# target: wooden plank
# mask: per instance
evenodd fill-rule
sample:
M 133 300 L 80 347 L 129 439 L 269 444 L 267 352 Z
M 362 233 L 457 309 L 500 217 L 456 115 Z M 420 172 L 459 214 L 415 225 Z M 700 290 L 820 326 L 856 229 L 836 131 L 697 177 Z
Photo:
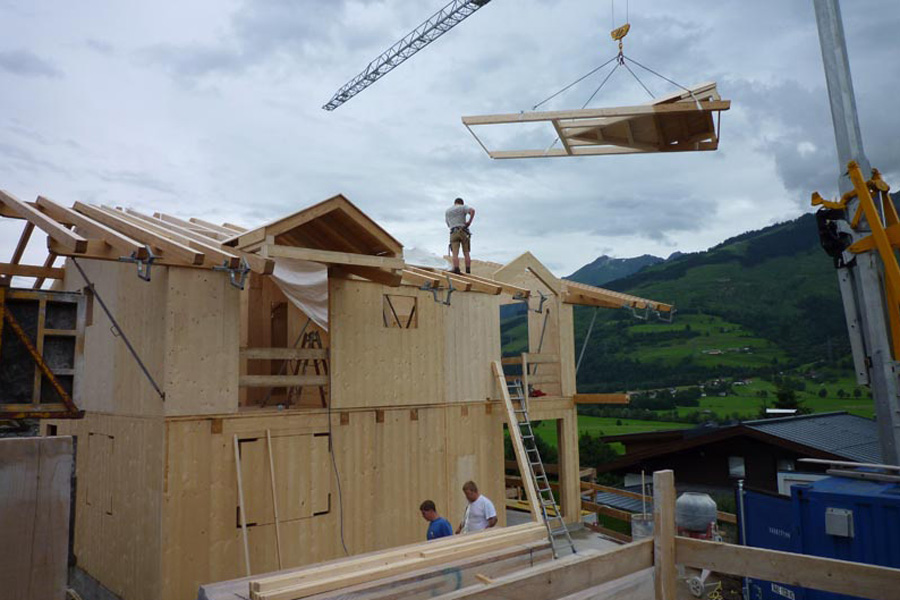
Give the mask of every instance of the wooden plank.
M 674 474 L 673 470 L 654 471 L 653 478 L 654 504 L 653 508 L 654 522 L 654 532 L 653 539 L 654 555 L 653 562 L 657 598 L 676 598 L 675 541 L 675 495 Z
M 292 360 L 315 359 L 328 359 L 328 348 L 316 349 L 318 348 L 242 348 L 240 351 L 240 358 L 251 360 Z
M 473 288 L 473 284 L 460 278 L 455 274 L 445 271 L 431 271 L 410 266 L 408 266 L 403 270 L 418 274 L 424 277 L 434 277 L 443 279 L 446 283 L 448 281 L 453 284 L 455 290 L 460 291 L 469 291 Z
M 43 600 L 49 598 L 64 598 L 67 585 L 68 547 L 73 446 L 71 437 L 41 437 L 0 439 L 0 508 L 0 528 L 7 543 L 0 544 L 0 589 L 4 598 L 14 598 L 24 600 Z
M 61 223 L 72 225 L 87 233 L 93 237 L 101 240 L 118 250 L 124 255 L 141 259 L 145 259 L 149 255 L 145 245 L 105 225 L 61 205 L 43 196 L 38 196 L 37 205 L 42 211 Z
M 492 584 L 467 588 L 441 596 L 441 600 L 523 600 L 552 600 L 618 579 L 653 566 L 652 540 L 646 539 L 603 552 L 587 551 L 499 578 Z
M 532 542 L 545 535 L 542 525 L 530 524 L 506 529 L 497 529 L 464 536 L 454 536 L 425 544 L 417 544 L 333 563 L 327 563 L 288 573 L 278 574 L 255 580 L 250 583 L 251 598 L 255 600 L 284 600 L 297 598 L 406 573 L 421 568 L 445 564 L 449 561 L 461 559 L 508 547 L 514 544 Z
M 206 221 L 195 217 L 190 217 L 189 222 L 217 232 L 225 236 L 225 239 L 229 239 L 242 232 L 244 228 L 238 229 L 229 228 Z
M 230 251 L 223 250 L 217 241 L 195 233 L 186 234 L 175 230 L 176 226 L 151 218 L 131 209 L 119 210 L 104 205 L 102 209 L 132 223 L 137 226 L 142 227 L 157 235 L 170 239 L 185 246 L 204 253 L 209 266 L 226 266 L 230 268 L 236 268 L 240 266 L 240 257 Z
M 632 513 L 623 510 L 617 509 L 585 500 L 581 500 L 581 506 L 583 510 L 605 515 L 626 522 L 630 522 L 632 518 Z
M 0 263 L 0 275 L 13 276 L 46 278 L 59 280 L 64 279 L 65 273 L 65 269 L 61 268 L 54 268 L 32 265 L 11 264 L 7 263 Z
M 535 122 L 551 122 L 555 120 L 565 119 L 572 120 L 590 118 L 615 117 L 627 117 L 662 114 L 669 115 L 700 113 L 711 111 L 721 111 L 730 109 L 730 101 L 726 100 L 700 102 L 700 108 L 692 101 L 675 102 L 667 104 L 650 104 L 621 107 L 580 109 L 576 110 L 525 112 L 517 113 L 470 116 L 463 116 L 462 121 L 465 126 Z M 571 126 L 576 123 L 567 123 L 566 126 Z
M 573 396 L 574 404 L 628 404 L 630 401 L 628 393 L 592 393 L 590 394 L 578 393 Z
M 166 213 L 154 212 L 152 217 L 194 232 L 199 233 L 215 240 L 223 240 L 231 237 L 231 234 L 227 234 L 219 230 L 209 228 L 203 225 L 185 220 Z
M 492 368 L 496 377 L 496 382 L 501 392 L 505 407 L 509 434 L 512 442 L 519 471 L 523 478 L 524 487 L 527 499 L 530 505 L 533 518 L 539 523 L 543 523 L 543 518 L 540 509 L 536 487 L 522 440 L 520 430 L 517 424 L 518 419 L 513 406 L 506 383 L 501 363 L 497 361 L 492 361 Z
M 74 252 L 83 252 L 87 247 L 87 239 L 71 231 L 56 221 L 39 211 L 33 206 L 22 201 L 4 190 L 0 190 L 0 204 L 4 205 L 14 213 L 25 219 L 43 231 L 52 239 Z
M 239 378 L 239 387 L 290 387 L 313 386 L 321 386 L 328 385 L 330 378 L 326 376 L 298 375 L 244 375 Z
M 76 202 L 73 207 L 75 211 L 87 216 L 134 239 L 151 246 L 165 253 L 169 260 L 178 260 L 183 261 L 190 265 L 202 265 L 205 259 L 205 255 L 183 244 L 178 243 L 164 236 L 160 236 L 144 227 L 138 226 L 119 215 L 109 213 L 100 208 Z
M 12 256 L 10 263 L 13 264 L 18 264 L 22 257 L 35 227 L 33 222 L 26 222 L 26 223 Z
M 405 264 L 402 258 L 386 257 L 347 253 L 279 245 L 275 244 L 264 244 L 261 249 L 261 253 L 269 257 L 281 257 L 298 259 L 329 264 L 335 264 L 366 267 L 374 267 L 386 269 L 403 269 Z
M 549 150 L 518 150 L 490 151 L 489 155 L 495 159 L 540 158 L 560 157 L 571 156 L 562 149 L 551 149 Z M 572 156 L 589 156 L 647 153 L 651 151 L 617 146 L 586 146 L 582 147 L 574 146 L 572 150 Z M 717 149 L 719 142 L 702 142 L 693 147 L 667 147 L 663 150 L 657 150 L 656 152 L 712 151 Z
M 468 273 L 464 277 L 481 281 L 488 284 L 491 284 L 500 286 L 502 293 L 511 295 L 512 296 L 520 296 L 524 299 L 530 297 L 531 291 L 527 289 L 507 283 Z
M 340 265 L 339 269 L 346 273 L 360 277 L 376 283 L 391 287 L 399 287 L 402 281 L 402 270 L 390 270 L 374 267 L 355 266 L 347 265 Z
M 43 265 L 43 267 L 51 269 L 58 255 L 50 249 Z M 39 290 L 43 284 L 45 280 L 43 277 L 38 277 L 35 281 L 33 285 L 33 289 Z M 49 240 L 51 244 L 56 243 L 52 241 L 54 240 Z
M 444 281 L 437 273 L 429 273 L 427 274 L 406 268 L 401 271 L 405 282 L 407 280 L 416 286 L 427 285 L 436 288 L 440 287 Z
M 525 357 L 530 364 L 539 364 L 556 363 L 560 362 L 560 358 L 558 354 L 544 353 L 530 353 L 525 353 Z
M 554 375 L 527 375 L 527 384 L 536 384 L 559 383 L 560 379 L 559 375 Z M 514 381 L 517 379 L 521 379 L 526 380 L 526 376 L 522 375 L 504 375 L 506 381 Z
M 493 277 L 498 281 L 510 279 L 514 280 L 521 275 L 521 271 L 526 270 L 530 271 L 536 278 L 554 294 L 558 296 L 562 293 L 562 283 L 560 279 L 556 277 L 533 255 L 529 252 L 526 252 L 494 272 Z
M 675 540 L 676 560 L 678 564 L 699 568 L 707 568 L 717 572 L 777 582 L 783 584 L 878 600 L 893 600 L 897 598 L 900 581 L 900 569 L 778 551 L 680 537 Z

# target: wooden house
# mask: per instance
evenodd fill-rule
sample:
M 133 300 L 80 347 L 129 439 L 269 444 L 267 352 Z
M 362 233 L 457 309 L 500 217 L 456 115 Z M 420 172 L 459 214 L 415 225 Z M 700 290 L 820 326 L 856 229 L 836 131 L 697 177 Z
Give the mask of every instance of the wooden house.
M 509 362 L 526 363 L 518 375 L 548 395 L 530 400 L 531 419 L 555 420 L 559 434 L 561 509 L 568 520 L 577 520 L 580 507 L 572 305 L 627 306 L 670 312 L 669 306 L 558 279 L 528 252 L 506 265 L 478 262 L 471 277 L 407 265 L 401 244 L 341 195 L 255 229 L 77 203 L 69 209 L 42 197 L 32 204 L 1 193 L 0 215 L 27 221 L 21 247 L 35 227 L 47 233 L 50 256 L 43 266 L 20 265 L 21 251 L 2 267 L 5 276 L 53 278 L 56 291 L 85 294 L 82 370 L 76 400 L 84 418 L 46 421 L 44 433 L 75 436 L 77 483 L 74 518 L 74 552 L 78 567 L 117 595 L 130 600 L 186 600 L 196 597 L 198 585 L 393 547 L 422 539 L 426 528 L 417 508 L 424 499 L 434 500 L 440 513 L 456 524 L 464 512 L 463 482 L 475 480 L 484 494 L 501 505 L 504 494 L 503 410 L 491 363 L 501 358 L 499 306 L 512 301 L 528 303 L 530 351 Z M 56 257 L 69 257 L 62 268 L 52 266 Z

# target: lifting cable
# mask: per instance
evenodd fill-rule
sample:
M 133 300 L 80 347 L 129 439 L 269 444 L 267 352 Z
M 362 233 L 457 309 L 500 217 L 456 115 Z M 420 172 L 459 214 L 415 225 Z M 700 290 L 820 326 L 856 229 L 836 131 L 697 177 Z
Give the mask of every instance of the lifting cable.
M 157 384 L 123 331 L 99 294 L 93 282 L 91 282 L 75 257 L 70 257 L 70 259 L 77 269 L 87 285 L 92 294 L 96 299 L 112 324 L 111 331 L 114 337 L 120 337 L 135 360 L 161 399 L 165 402 L 165 394 Z

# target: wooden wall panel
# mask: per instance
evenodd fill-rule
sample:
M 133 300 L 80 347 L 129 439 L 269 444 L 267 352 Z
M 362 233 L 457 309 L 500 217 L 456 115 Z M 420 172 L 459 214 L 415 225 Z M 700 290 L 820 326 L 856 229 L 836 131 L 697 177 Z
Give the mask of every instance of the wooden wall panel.
M 368 407 L 437 404 L 444 403 L 444 309 L 453 309 L 434 302 L 431 294 L 411 288 L 390 288 L 367 282 L 330 278 L 332 337 L 331 358 L 334 408 Z M 383 324 L 383 293 L 412 296 L 417 299 L 418 326 L 414 329 L 389 328 Z
M 222 273 L 196 269 L 170 268 L 168 276 L 167 301 L 165 317 L 166 349 L 165 389 L 166 393 L 165 410 L 167 415 L 192 415 L 237 412 L 238 398 L 240 313 L 240 291 L 229 283 L 229 279 Z
M 4 541 L 0 545 L 0 589 L 4 598 L 14 598 L 18 600 L 41 600 L 64 597 L 67 586 L 69 524 L 73 446 L 71 437 L 33 438 L 0 439 L 0 529 Z
M 448 403 L 461 402 L 483 401 L 494 396 L 494 380 L 490 365 L 491 361 L 500 359 L 499 296 L 471 293 L 458 293 L 451 296 L 451 305 L 444 308 L 444 332 L 443 336 L 445 368 L 444 374 L 445 398 Z
M 165 267 L 154 267 L 151 282 L 139 280 L 134 265 L 104 261 L 79 259 L 79 263 L 87 274 L 144 363 L 159 385 L 163 385 L 166 332 L 166 303 L 169 269 Z M 111 331 L 112 324 L 95 300 L 92 312 L 92 324 L 85 328 L 84 351 L 84 367 L 80 407 L 88 412 L 115 413 L 126 415 L 163 415 L 163 402 L 150 384 L 121 339 L 116 338 Z M 86 285 L 77 269 L 67 259 L 66 264 L 65 291 L 81 291 Z
M 77 476 L 74 550 L 80 567 L 115 593 L 129 600 L 156 600 L 160 598 L 162 569 L 161 564 L 162 544 L 161 523 L 164 453 L 164 428 L 162 419 L 126 417 L 89 412 L 83 419 L 48 422 L 56 425 L 58 433 L 76 437 L 76 472 Z M 100 460 L 99 454 L 106 452 L 106 460 Z M 88 506 L 88 492 L 92 502 Z
M 575 369 L 576 359 L 574 333 L 574 305 L 558 303 L 559 317 L 558 321 L 561 386 L 561 395 L 568 397 L 574 396 L 577 391 Z

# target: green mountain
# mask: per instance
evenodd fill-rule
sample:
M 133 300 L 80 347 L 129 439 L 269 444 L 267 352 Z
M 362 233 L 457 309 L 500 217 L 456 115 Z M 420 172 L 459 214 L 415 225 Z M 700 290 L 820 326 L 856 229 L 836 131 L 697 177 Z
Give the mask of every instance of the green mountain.
M 616 258 L 605 255 L 599 257 L 592 262 L 582 267 L 566 278 L 576 281 L 599 287 L 608 282 L 627 277 L 641 270 L 646 267 L 664 262 L 662 258 L 646 254 L 641 256 L 630 258 Z
M 736 236 L 704 252 L 680 255 L 603 285 L 607 288 L 674 304 L 678 311 L 672 324 L 638 320 L 628 311 L 600 310 L 578 374 L 579 390 L 584 392 L 665 387 L 694 384 L 719 377 L 751 377 L 809 363 L 835 364 L 849 357 L 849 343 L 834 269 L 830 258 L 820 249 L 814 214 L 806 214 L 794 220 Z M 579 352 L 594 308 L 576 307 L 576 352 Z M 587 282 L 583 268 L 571 278 Z

